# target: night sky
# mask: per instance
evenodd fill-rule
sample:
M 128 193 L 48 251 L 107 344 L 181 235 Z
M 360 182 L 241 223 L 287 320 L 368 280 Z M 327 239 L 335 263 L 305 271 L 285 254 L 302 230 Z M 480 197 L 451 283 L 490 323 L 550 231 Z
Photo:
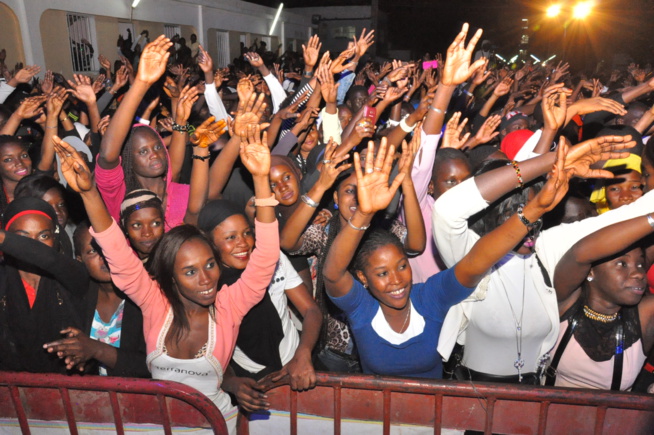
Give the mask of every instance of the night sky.
M 520 34 L 521 18 L 529 18 L 530 51 L 541 59 L 558 52 L 560 57 L 563 40 L 564 16 L 571 17 L 570 9 L 555 19 L 546 19 L 544 11 L 551 1 L 518 0 L 379 0 L 380 9 L 389 15 L 389 41 L 392 49 L 411 49 L 416 57 L 426 52 L 444 52 L 463 22 L 468 21 L 473 28 L 481 27 L 485 30 L 484 39 L 490 39 L 497 47 L 497 52 L 504 56 L 517 54 Z M 566 59 L 580 67 L 592 67 L 600 58 L 610 62 L 615 53 L 626 53 L 643 64 L 654 56 L 654 0 L 596 0 L 592 15 L 582 22 L 569 19 L 566 35 Z M 370 3 L 370 1 L 344 0 L 284 0 L 285 7 L 330 6 L 339 6 Z M 280 0 L 257 0 L 253 3 L 277 7 Z M 561 2 L 573 6 L 577 1 Z

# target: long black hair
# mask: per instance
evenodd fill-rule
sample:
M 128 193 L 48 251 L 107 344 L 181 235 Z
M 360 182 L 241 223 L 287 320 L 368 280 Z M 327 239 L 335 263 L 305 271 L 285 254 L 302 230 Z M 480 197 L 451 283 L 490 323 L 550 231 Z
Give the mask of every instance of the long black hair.
M 165 145 L 163 143 L 161 138 L 155 130 L 148 126 L 144 125 L 138 125 L 132 128 L 128 138 L 121 152 L 121 156 L 122 160 L 121 165 L 123 168 L 126 191 L 127 192 L 143 188 L 136 177 L 134 170 L 133 141 L 135 135 L 145 133 L 157 139 L 165 149 Z M 166 177 L 169 163 L 167 158 L 166 160 L 163 175 L 164 179 Z
M 190 327 L 181 297 L 175 281 L 174 266 L 177 254 L 185 242 L 196 239 L 205 243 L 214 253 L 215 258 L 219 258 L 210 241 L 199 229 L 191 225 L 180 225 L 165 233 L 152 254 L 148 267 L 150 275 L 157 281 L 162 292 L 172 307 L 173 313 L 173 321 L 171 327 L 171 333 L 174 341 L 179 342 L 185 332 L 189 331 Z M 210 307 L 210 315 L 214 315 L 213 307 Z

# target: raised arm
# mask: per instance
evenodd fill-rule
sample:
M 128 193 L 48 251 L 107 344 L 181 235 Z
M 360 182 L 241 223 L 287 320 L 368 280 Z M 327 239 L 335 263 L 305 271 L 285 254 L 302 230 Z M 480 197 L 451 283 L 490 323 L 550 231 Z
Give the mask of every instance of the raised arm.
M 167 50 L 173 45 L 169 39 L 162 35 L 145 47 L 140 58 L 136 79 L 116 111 L 106 132 L 103 136 L 98 164 L 105 169 L 112 169 L 118 166 L 120 153 L 124 142 L 130 130 L 136 110 L 147 91 L 165 73 L 167 61 L 170 54 Z
M 420 146 L 420 135 L 416 133 L 410 143 L 403 141 L 402 146 L 402 156 L 399 164 L 400 172 L 404 174 L 404 178 L 401 185 L 403 200 L 403 207 L 404 219 L 407 229 L 407 234 L 404 246 L 407 253 L 412 256 L 418 255 L 425 250 L 426 242 L 426 230 L 420 205 L 413 182 L 412 175 L 413 164 Z
M 55 155 L 53 137 L 58 134 L 59 116 L 67 97 L 65 88 L 59 87 L 51 92 L 46 103 L 46 124 L 41 149 L 41 158 L 36 169 L 43 171 L 47 171 L 52 170 Z
M 477 241 L 471 250 L 454 267 L 454 272 L 459 282 L 466 287 L 476 287 L 489 269 L 508 253 L 533 229 L 533 225 L 548 211 L 555 207 L 567 193 L 569 180 L 572 175 L 572 170 L 565 170 L 565 155 L 567 151 L 567 147 L 561 143 L 557 151 L 557 161 L 544 188 L 516 214 L 512 216 L 500 226 Z
M 653 232 L 654 228 L 651 223 L 653 216 L 649 214 L 607 226 L 583 238 L 567 251 L 556 266 L 554 277 L 554 286 L 560 303 L 565 302 L 581 284 L 587 276 L 594 262 L 610 256 L 626 249 L 639 240 Z
M 193 104 L 198 100 L 198 91 L 196 87 L 191 87 L 187 85 L 182 90 L 177 103 L 177 107 L 174 120 L 172 137 L 168 152 L 170 160 L 171 171 L 172 177 L 172 181 L 178 181 L 183 165 L 186 153 L 186 147 L 188 140 L 188 127 L 187 122 L 191 114 Z
M 355 152 L 354 159 L 354 164 L 357 180 L 358 207 L 354 214 L 336 237 L 328 252 L 323 270 L 326 292 L 333 297 L 342 297 L 350 292 L 353 282 L 353 277 L 347 269 L 361 240 L 375 213 L 387 207 L 405 177 L 405 173 L 399 173 L 389 187 L 388 182 L 391 170 L 395 150 L 393 146 L 387 147 L 386 139 L 382 138 L 378 152 L 374 159 L 367 158 L 365 162 L 365 173 L 362 171 L 359 154 Z M 368 143 L 368 156 L 373 156 L 375 151 L 373 142 Z

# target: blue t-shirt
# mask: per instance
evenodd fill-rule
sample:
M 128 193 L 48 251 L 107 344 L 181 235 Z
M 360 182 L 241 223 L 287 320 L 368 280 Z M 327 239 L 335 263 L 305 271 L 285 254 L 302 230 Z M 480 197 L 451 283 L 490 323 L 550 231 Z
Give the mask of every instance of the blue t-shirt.
M 347 295 L 331 299 L 347 316 L 356 342 L 364 373 L 378 375 L 438 378 L 442 378 L 442 359 L 437 350 L 437 344 L 444 319 L 450 307 L 460 302 L 469 296 L 475 288 L 468 288 L 459 284 L 452 267 L 429 278 L 425 283 L 413 284 L 410 295 L 414 310 L 424 318 L 424 329 L 422 333 L 400 344 L 393 344 L 379 335 L 372 326 L 372 321 L 379 310 L 380 304 L 359 281 L 355 280 L 352 288 Z

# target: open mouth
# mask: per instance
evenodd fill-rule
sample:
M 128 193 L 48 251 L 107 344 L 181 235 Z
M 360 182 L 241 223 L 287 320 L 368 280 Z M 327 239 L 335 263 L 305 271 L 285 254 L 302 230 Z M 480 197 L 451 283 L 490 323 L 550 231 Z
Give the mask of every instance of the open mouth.
M 213 288 L 207 290 L 198 292 L 199 294 L 203 296 L 207 296 L 212 294 L 214 290 Z
M 243 251 L 245 252 L 235 253 L 231 255 L 235 257 L 238 259 L 243 260 L 248 258 L 249 256 L 249 251 Z
M 391 297 L 395 298 L 399 298 L 398 299 L 403 297 L 406 291 L 406 287 L 388 293 Z
M 20 176 L 27 175 L 28 173 L 27 169 L 25 168 L 26 169 L 22 169 L 15 171 L 15 174 Z
M 357 206 L 352 206 L 350 207 L 349 208 L 350 212 L 352 213 L 356 212 L 357 208 Z

